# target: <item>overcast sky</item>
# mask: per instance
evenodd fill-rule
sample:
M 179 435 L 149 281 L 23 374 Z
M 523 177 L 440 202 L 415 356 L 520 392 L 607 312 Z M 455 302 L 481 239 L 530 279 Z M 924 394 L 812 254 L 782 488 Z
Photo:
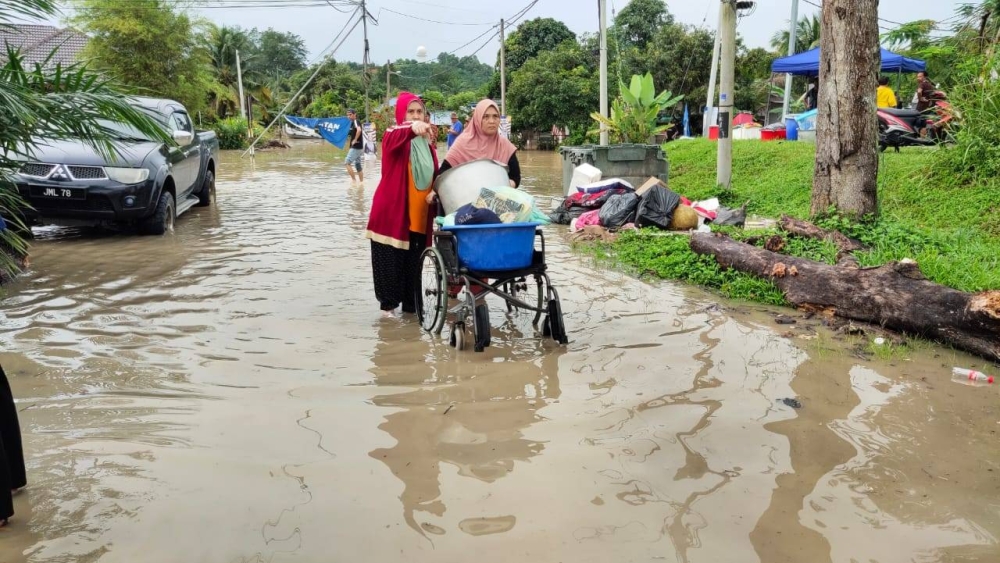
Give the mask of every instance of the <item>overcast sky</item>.
M 418 46 L 425 46 L 430 57 L 457 49 L 456 55 L 463 56 L 476 52 L 481 61 L 491 64 L 495 61 L 499 40 L 488 41 L 493 33 L 489 28 L 503 18 L 509 18 L 529 4 L 531 0 L 488 1 L 484 0 L 369 0 L 369 10 L 381 21 L 377 27 L 368 27 L 372 60 L 378 63 L 399 58 L 415 58 Z M 332 6 L 317 6 L 322 0 L 212 0 L 221 8 L 197 9 L 197 13 L 219 24 L 294 32 L 305 40 L 311 60 L 321 54 L 348 20 L 349 14 L 339 12 Z M 954 16 L 956 8 L 967 0 L 880 0 L 880 25 L 886 28 L 896 27 L 896 23 L 921 19 L 948 20 Z M 756 12 L 740 21 L 739 32 L 750 47 L 767 46 L 775 31 L 788 25 L 792 0 L 758 0 Z M 562 21 L 577 34 L 598 31 L 598 0 L 539 0 L 524 18 L 551 17 Z M 714 28 L 718 12 L 719 0 L 667 0 L 668 9 L 683 23 Z M 361 27 L 359 26 L 335 56 L 341 60 L 361 60 L 363 45 Z M 820 0 L 800 0 L 799 17 L 818 13 Z M 608 0 L 609 25 L 613 10 L 622 10 L 629 0 Z M 386 10 L 391 10 L 437 22 L 419 21 Z M 467 46 L 463 46 L 484 32 L 488 33 Z

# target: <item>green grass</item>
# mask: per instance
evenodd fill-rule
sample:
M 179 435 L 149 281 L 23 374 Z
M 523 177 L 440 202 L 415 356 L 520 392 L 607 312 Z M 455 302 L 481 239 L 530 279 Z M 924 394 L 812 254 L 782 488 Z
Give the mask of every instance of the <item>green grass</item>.
M 967 292 L 1000 289 L 1000 178 L 976 182 L 934 171 L 939 156 L 935 150 L 905 149 L 901 153 L 885 152 L 880 159 L 879 184 L 880 217 L 874 222 L 858 223 L 835 217 L 818 220 L 819 226 L 834 228 L 862 241 L 869 250 L 855 253 L 862 266 L 875 266 L 909 257 L 916 261 L 929 280 Z M 748 201 L 748 216 L 778 218 L 783 214 L 809 219 L 815 144 L 803 143 L 734 142 L 733 190 L 725 194 L 715 186 L 716 144 L 710 141 L 697 140 L 671 143 L 665 146 L 670 164 L 670 189 L 693 200 L 719 197 L 724 206 L 737 207 Z M 646 232 L 625 232 L 614 245 L 597 249 L 598 256 L 610 259 L 638 273 L 679 280 L 717 290 L 729 297 L 773 304 L 785 304 L 782 293 L 768 281 L 738 272 L 721 270 L 712 257 L 695 255 L 688 247 L 688 237 Z M 837 250 L 829 243 L 786 236 L 784 253 L 834 264 Z M 774 233 L 765 231 L 747 232 L 737 229 L 725 230 L 735 238 Z

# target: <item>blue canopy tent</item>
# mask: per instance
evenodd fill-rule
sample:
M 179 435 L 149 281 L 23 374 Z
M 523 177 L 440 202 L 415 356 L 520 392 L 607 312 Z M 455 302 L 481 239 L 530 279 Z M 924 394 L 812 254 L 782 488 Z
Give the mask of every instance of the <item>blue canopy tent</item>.
M 806 76 L 818 76 L 820 63 L 820 48 L 777 59 L 772 64 L 772 72 Z M 926 70 L 926 62 L 915 59 L 911 59 L 881 48 L 881 72 L 914 73 Z
M 820 49 L 816 48 L 811 50 L 789 56 L 776 59 L 772 64 L 772 74 L 782 73 L 803 76 L 815 77 L 819 75 L 820 59 Z M 913 73 L 926 71 L 926 63 L 920 60 L 908 58 L 884 49 L 880 49 L 881 65 L 881 73 Z M 767 118 L 770 119 L 770 96 L 768 100 Z

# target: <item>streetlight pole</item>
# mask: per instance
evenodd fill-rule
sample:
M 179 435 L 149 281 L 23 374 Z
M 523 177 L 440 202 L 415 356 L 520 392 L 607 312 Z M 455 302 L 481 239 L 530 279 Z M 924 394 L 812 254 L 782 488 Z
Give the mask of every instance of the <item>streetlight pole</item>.
M 370 121 L 371 117 L 370 90 L 371 77 L 368 73 L 369 51 L 369 46 L 367 30 L 367 19 L 368 13 L 366 7 L 366 0 L 361 0 L 361 5 L 364 39 L 363 68 L 363 77 L 365 88 L 365 120 Z
M 237 70 L 238 86 L 238 91 L 240 99 L 240 113 L 242 118 L 246 119 L 247 117 L 245 106 L 241 67 L 241 63 L 238 49 L 235 52 Z
M 600 93 L 600 113 L 605 119 L 608 115 L 608 79 L 607 56 L 607 41 L 606 0 L 599 0 L 600 42 L 600 79 L 599 83 Z M 606 125 L 602 122 L 600 125 L 600 145 L 605 146 L 609 144 L 609 133 Z
M 720 47 L 721 39 L 721 19 L 722 15 L 721 10 L 717 22 L 716 36 L 714 44 L 710 74 L 709 88 L 707 93 L 706 108 L 703 121 L 703 130 L 702 135 L 707 138 L 709 136 L 710 118 L 712 114 L 713 102 L 715 94 L 719 64 Z
M 792 0 L 791 13 L 791 20 L 789 34 L 788 55 L 790 56 L 795 54 L 798 14 L 798 0 Z M 786 76 L 785 88 L 783 102 L 782 121 L 789 111 L 793 76 L 789 72 Z
M 719 131 L 717 165 L 717 184 L 727 190 L 731 188 L 732 166 L 732 138 L 731 134 L 732 114 L 734 103 L 733 97 L 735 77 L 735 65 L 736 45 L 735 41 L 737 18 L 737 0 L 722 0 L 720 18 L 721 51 L 719 107 Z

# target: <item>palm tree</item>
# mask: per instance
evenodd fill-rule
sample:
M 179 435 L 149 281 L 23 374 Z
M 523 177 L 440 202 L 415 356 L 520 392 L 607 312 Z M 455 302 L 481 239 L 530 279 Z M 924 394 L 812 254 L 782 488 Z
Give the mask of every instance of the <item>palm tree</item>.
M 100 153 L 109 157 L 118 150 L 112 142 L 113 132 L 104 124 L 105 120 L 127 123 L 153 138 L 169 141 L 168 134 L 149 117 L 131 105 L 129 99 L 116 91 L 114 85 L 82 64 L 59 65 L 49 68 L 44 64 L 36 64 L 33 69 L 26 67 L 18 49 L 8 47 L 6 54 L 8 60 L 0 69 L 0 187 L 0 215 L 12 228 L 0 229 L 0 280 L 9 278 L 20 272 L 26 263 L 27 247 L 23 235 L 27 230 L 21 218 L 27 206 L 12 181 L 12 175 L 43 140 L 81 139 Z M 18 18 L 37 20 L 56 16 L 57 10 L 54 0 L 0 0 L 0 25 L 8 25 Z
M 819 46 L 820 42 L 820 34 L 821 24 L 818 16 L 814 15 L 801 18 L 797 24 L 796 32 L 795 53 L 798 53 L 810 50 Z M 775 33 L 771 40 L 771 47 L 781 54 L 787 54 L 789 39 L 789 32 L 786 28 L 786 30 Z
M 268 117 L 266 108 L 274 104 L 271 88 L 269 85 L 270 79 L 265 69 L 260 69 L 258 47 L 252 35 L 239 27 L 213 27 L 207 37 L 207 47 L 216 81 L 225 88 L 213 88 L 209 93 L 209 102 L 217 116 L 223 117 L 234 114 L 239 105 L 238 83 L 236 57 L 238 50 L 243 80 L 244 91 L 265 107 L 262 117 Z

